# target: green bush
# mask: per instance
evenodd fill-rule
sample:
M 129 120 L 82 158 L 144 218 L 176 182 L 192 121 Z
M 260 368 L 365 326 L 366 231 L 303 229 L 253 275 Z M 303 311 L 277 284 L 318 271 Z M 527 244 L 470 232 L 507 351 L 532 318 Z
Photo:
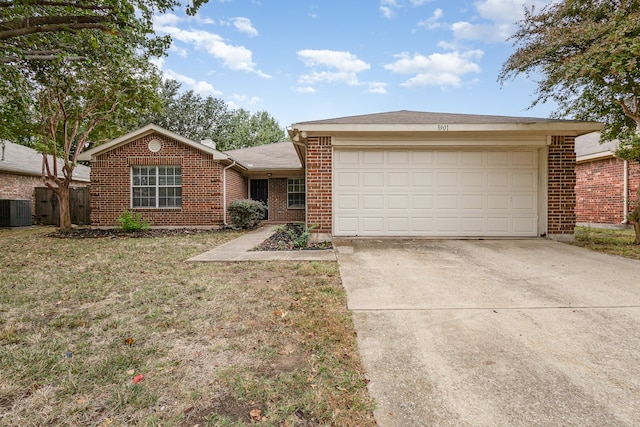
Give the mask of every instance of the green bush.
M 295 228 L 288 231 L 289 235 L 292 239 L 294 248 L 299 249 L 306 248 L 308 245 L 311 236 L 311 232 L 317 227 L 317 224 L 307 227 L 302 224 Z
M 238 228 L 254 228 L 264 216 L 267 207 L 262 202 L 248 199 L 238 199 L 231 202 L 228 208 L 228 211 L 232 225 Z
M 121 230 L 126 233 L 130 233 L 149 230 L 150 224 L 148 220 L 143 219 L 141 213 L 134 213 L 129 210 L 125 210 L 118 216 L 117 221 Z

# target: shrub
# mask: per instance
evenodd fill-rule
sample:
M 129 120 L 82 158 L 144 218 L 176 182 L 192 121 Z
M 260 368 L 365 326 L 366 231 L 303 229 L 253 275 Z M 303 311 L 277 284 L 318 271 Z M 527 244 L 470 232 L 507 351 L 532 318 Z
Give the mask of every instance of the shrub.
M 142 218 L 142 215 L 139 213 L 134 213 L 129 210 L 125 210 L 118 216 L 117 221 L 121 230 L 126 233 L 130 233 L 142 231 L 146 231 L 149 229 L 150 225 L 149 221 Z
M 241 228 L 254 228 L 264 216 L 267 207 L 262 202 L 248 199 L 238 199 L 231 202 L 228 208 L 230 219 L 234 227 Z
M 288 231 L 289 234 L 292 239 L 294 248 L 299 249 L 307 247 L 311 236 L 311 232 L 317 227 L 317 224 L 311 225 L 313 226 L 308 227 L 301 225 L 297 231 L 295 228 Z

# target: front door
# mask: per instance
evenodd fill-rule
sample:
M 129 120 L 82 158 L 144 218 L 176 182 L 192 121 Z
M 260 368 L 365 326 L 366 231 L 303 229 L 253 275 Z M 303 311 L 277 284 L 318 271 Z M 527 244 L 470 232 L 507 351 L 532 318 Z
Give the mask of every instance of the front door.
M 251 179 L 250 190 L 251 199 L 254 200 L 263 202 L 267 208 L 263 219 L 268 221 L 268 179 Z

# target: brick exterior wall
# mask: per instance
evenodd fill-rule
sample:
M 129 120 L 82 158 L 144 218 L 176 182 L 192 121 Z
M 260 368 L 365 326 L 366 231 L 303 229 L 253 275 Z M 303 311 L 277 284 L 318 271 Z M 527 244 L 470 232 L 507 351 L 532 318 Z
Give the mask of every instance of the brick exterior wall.
M 288 209 L 288 197 L 287 192 L 288 178 L 270 178 L 268 190 L 269 192 L 269 223 L 305 222 L 305 209 Z
M 0 199 L 30 199 L 31 201 L 32 215 L 35 215 L 35 195 L 34 188 L 36 187 L 43 186 L 43 181 L 40 177 L 2 173 L 0 176 Z
M 115 226 L 117 218 L 124 209 L 131 209 L 131 167 L 135 165 L 182 165 L 182 208 L 165 208 L 161 209 L 135 208 L 134 212 L 140 212 L 143 218 L 148 219 L 152 226 L 166 227 L 171 226 L 221 226 L 223 222 L 222 213 L 222 165 L 213 159 L 213 156 L 187 146 L 163 135 L 154 133 L 140 138 L 100 155 L 92 165 L 91 216 L 92 226 L 109 227 Z M 155 153 L 148 150 L 148 141 L 154 137 L 162 141 L 162 149 Z
M 576 164 L 576 222 L 614 224 L 620 224 L 624 219 L 624 160 L 616 158 L 607 158 Z M 635 202 L 637 188 L 640 183 L 640 166 L 637 162 L 629 161 L 629 185 L 628 189 L 629 211 L 631 211 Z
M 227 207 L 235 200 L 248 198 L 248 179 L 242 175 L 236 170 L 231 168 L 226 170 L 226 184 L 227 188 L 226 195 L 227 196 L 226 205 Z M 231 221 L 227 213 L 227 222 Z
M 35 187 L 44 187 L 44 182 L 42 178 L 38 176 L 13 174 L 7 173 L 0 173 L 0 199 L 31 199 L 32 216 L 36 214 Z M 89 185 L 89 183 L 78 181 L 72 181 L 71 186 L 74 187 L 83 187 Z
M 307 174 L 306 178 L 307 192 L 307 209 L 306 222 L 308 226 L 317 225 L 317 227 L 314 231 L 318 233 L 332 233 L 332 154 L 331 137 L 326 136 L 324 137 L 311 137 L 308 139 L 307 152 Z
M 575 215 L 575 187 L 576 183 L 575 162 L 576 157 L 574 152 L 575 142 L 575 137 L 569 136 L 553 136 L 548 153 L 548 235 L 573 234 L 576 220 Z

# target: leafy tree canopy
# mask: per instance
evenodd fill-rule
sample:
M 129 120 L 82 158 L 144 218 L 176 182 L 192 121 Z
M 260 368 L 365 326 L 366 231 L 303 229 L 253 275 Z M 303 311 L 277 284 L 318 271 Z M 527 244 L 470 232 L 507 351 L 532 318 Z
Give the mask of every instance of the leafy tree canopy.
M 624 144 L 637 144 L 636 134 L 640 125 L 640 0 L 567 0 L 549 4 L 538 12 L 533 8 L 526 10 L 524 19 L 518 23 L 519 28 L 512 38 L 517 49 L 503 65 L 499 80 L 503 82 L 520 74 L 528 76 L 541 76 L 532 106 L 553 99 L 559 106 L 554 116 L 604 121 L 605 125 L 602 135 L 602 140 L 620 139 Z
M 164 81 L 159 91 L 163 106 L 161 110 L 140 117 L 138 121 L 129 125 L 130 131 L 149 123 L 153 123 L 194 141 L 201 141 L 205 139 L 211 139 L 216 143 L 219 150 L 228 150 L 283 141 L 286 137 L 286 132 L 272 116 L 264 110 L 253 114 L 247 110 L 230 108 L 223 100 L 210 96 L 204 97 L 192 91 L 180 92 L 180 83 L 169 79 Z

